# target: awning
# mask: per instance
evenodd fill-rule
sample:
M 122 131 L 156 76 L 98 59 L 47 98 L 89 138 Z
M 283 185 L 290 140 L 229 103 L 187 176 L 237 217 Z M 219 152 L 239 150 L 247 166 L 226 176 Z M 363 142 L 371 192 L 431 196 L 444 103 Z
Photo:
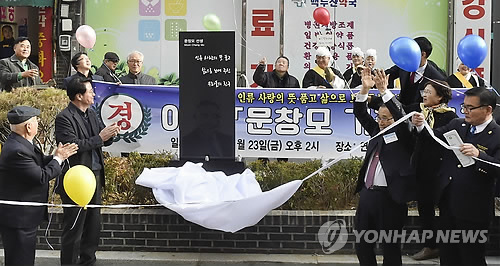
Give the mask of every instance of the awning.
M 54 0 L 1 0 L 0 2 L 0 6 L 4 7 L 13 6 L 20 6 L 39 7 L 53 7 L 54 3 Z

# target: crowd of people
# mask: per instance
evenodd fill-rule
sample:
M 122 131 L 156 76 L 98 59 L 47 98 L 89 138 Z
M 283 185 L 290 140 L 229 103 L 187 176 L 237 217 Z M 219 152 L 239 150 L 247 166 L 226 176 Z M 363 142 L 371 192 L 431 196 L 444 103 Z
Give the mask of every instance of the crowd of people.
M 316 54 L 316 66 L 306 72 L 302 80 L 302 87 L 341 89 L 346 87 L 359 89 L 354 104 L 354 114 L 366 131 L 374 138 L 368 143 L 366 155 L 360 171 L 356 190 L 360 195 L 355 221 L 355 230 L 402 230 L 407 217 L 407 203 L 416 199 L 422 228 L 426 230 L 487 230 L 493 213 L 494 194 L 499 192 L 499 168 L 488 163 L 500 163 L 500 130 L 492 115 L 496 105 L 496 95 L 484 87 L 484 81 L 458 60 L 458 70 L 448 77 L 437 65 L 428 59 L 432 51 L 432 44 L 424 37 L 414 38 L 421 50 L 420 67 L 414 72 L 408 72 L 396 66 L 383 70 L 376 70 L 377 53 L 373 48 L 364 52 L 356 46 L 352 54 L 352 67 L 343 73 L 332 67 L 332 53 L 325 47 L 318 47 Z M 64 204 L 75 204 L 67 195 L 62 186 L 64 174 L 71 166 L 82 164 L 93 170 L 98 188 L 89 204 L 100 204 L 102 189 L 105 185 L 102 147 L 111 144 L 121 129 L 115 124 L 104 126 L 90 106 L 95 102 L 91 80 L 101 80 L 114 83 L 156 85 L 156 79 L 141 72 L 144 56 L 140 51 L 134 51 L 127 56 L 128 74 L 119 78 L 114 72 L 120 59 L 115 52 L 107 52 L 100 68 L 93 74 L 91 61 L 85 52 L 78 52 L 71 59 L 71 65 L 77 73 L 65 79 L 62 87 L 66 90 L 70 103 L 55 119 L 55 137 L 59 144 L 53 156 L 44 155 L 33 140 L 37 133 L 40 110 L 26 106 L 15 106 L 7 115 L 12 130 L 0 155 L 0 175 L 18 178 L 0 178 L 0 199 L 7 200 L 47 202 L 48 182 L 57 178 L 56 189 Z M 37 227 L 47 214 L 47 207 L 13 206 L 1 204 L 0 215 L 8 218 L 0 220 L 0 227 L 5 253 L 6 264 L 19 265 L 34 265 Z M 75 207 L 65 207 L 61 240 L 61 264 L 66 265 L 95 263 L 101 225 L 100 208 L 83 209 Z M 25 36 L 10 41 L 9 29 L 4 27 L 3 32 L 6 39 L 1 45 L 11 45 L 14 53 L 0 60 L 0 89 L 8 92 L 17 87 L 42 85 L 38 67 L 28 59 L 31 53 L 31 42 Z M 485 243 L 437 243 L 435 237 L 425 241 L 423 249 L 412 257 L 418 260 L 440 256 L 442 265 L 485 265 Z M 298 79 L 288 73 L 290 61 L 286 56 L 279 56 L 275 62 L 275 70 L 266 73 L 266 58 L 261 60 L 253 76 L 255 83 L 265 88 L 301 88 Z M 443 135 L 452 130 L 457 131 L 464 143 L 459 150 L 461 154 L 482 159 L 471 166 L 463 166 L 455 154 L 439 145 L 432 136 L 444 139 Z M 361 241 L 355 245 L 360 265 L 375 265 L 375 244 Z M 400 243 L 382 243 L 384 264 L 402 264 Z M 466 118 L 458 118 L 454 110 L 447 105 L 453 96 L 450 88 L 466 88 L 463 110 Z M 409 112 L 416 112 L 411 119 L 400 123 L 383 134 L 379 134 Z M 397 97 L 389 89 L 398 77 L 401 90 Z M 369 96 L 368 91 L 377 88 L 380 96 Z M 440 210 L 439 222 L 435 222 L 435 206 Z M 377 117 L 373 118 L 368 111 L 369 107 L 377 111 Z M 428 124 L 434 134 L 424 129 L 424 123 Z M 29 182 L 30 190 L 25 188 Z
M 422 84 L 421 101 L 416 97 L 420 94 L 414 94 L 405 105 L 402 101 L 402 92 L 397 98 L 388 88 L 389 78 L 383 70 L 375 70 L 375 75 L 367 68 L 361 72 L 362 87 L 354 102 L 354 114 L 368 133 L 374 138 L 369 142 L 365 158 L 358 177 L 357 191 L 361 195 L 355 218 L 355 230 L 393 230 L 402 231 L 407 215 L 407 203 L 414 200 L 418 201 L 418 208 L 422 229 L 433 232 L 430 239 L 425 239 L 424 248 L 412 257 L 418 260 L 440 257 L 441 265 L 486 265 L 485 256 L 485 243 L 469 241 L 464 237 L 459 237 L 458 242 L 436 242 L 437 230 L 445 231 L 460 230 L 476 233 L 480 230 L 488 230 L 490 222 L 494 214 L 494 197 L 499 195 L 499 184 L 498 179 L 500 168 L 492 164 L 500 164 L 500 138 L 494 136 L 500 134 L 500 127 L 494 120 L 492 115 L 496 105 L 496 94 L 484 87 L 474 87 L 466 90 L 463 106 L 464 118 L 458 118 L 454 110 L 447 106 L 452 94 L 447 82 L 443 80 L 431 80 Z M 463 165 L 453 151 L 444 148 L 431 136 L 434 135 L 446 142 L 444 135 L 454 129 L 465 144 L 460 145 L 459 152 L 466 156 L 482 159 L 475 161 L 473 165 Z M 382 242 L 384 265 L 402 265 L 400 243 Z M 376 265 L 374 243 L 367 243 L 362 239 L 355 247 L 361 265 Z M 398 124 L 383 134 L 377 134 L 394 123 L 406 114 L 414 111 L 416 112 L 411 119 Z M 375 86 L 382 97 L 368 97 L 368 91 Z M 370 105 L 378 111 L 376 120 L 368 114 L 367 109 Z M 428 124 L 434 134 L 424 129 L 424 121 Z M 435 216 L 435 206 L 439 208 L 439 220 Z
M 446 80 L 452 88 L 471 88 L 475 86 L 484 86 L 484 80 L 473 72 L 458 59 L 456 61 L 457 71 L 449 76 L 439 67 L 432 61 L 428 59 L 432 51 L 432 43 L 425 37 L 418 37 L 414 39 L 421 49 L 421 59 L 419 67 L 415 72 L 408 72 L 396 66 L 390 68 L 384 71 L 390 77 L 388 88 L 394 88 L 398 77 L 402 95 L 400 97 L 401 102 L 405 104 L 422 99 L 421 94 L 428 79 L 442 80 Z M 374 69 L 377 61 L 377 53 L 375 49 L 367 49 L 365 53 L 358 47 L 354 47 L 351 52 L 351 67 L 342 74 L 340 71 L 332 66 L 333 60 L 330 50 L 325 47 L 317 47 L 315 60 L 316 66 L 306 72 L 302 80 L 302 88 L 327 88 L 331 89 L 360 88 L 361 84 L 361 70 L 365 68 Z M 264 72 L 267 65 L 266 58 L 261 59 L 253 75 L 253 79 L 256 84 L 265 88 L 301 88 L 296 77 L 288 73 L 289 65 L 289 60 L 286 56 L 282 55 L 276 59 L 274 71 Z
M 29 59 L 31 52 L 31 41 L 26 37 L 20 37 L 16 39 L 10 37 L 12 29 L 9 25 L 2 28 L 5 39 L 0 44 L 0 53 L 3 57 L 0 57 L 0 91 L 10 92 L 13 88 L 43 85 L 48 83 L 41 80 L 38 66 Z M 120 84 L 156 85 L 157 82 L 155 78 L 142 72 L 144 56 L 140 51 L 133 51 L 127 57 L 127 63 L 129 71 L 126 75 L 119 77 L 115 72 L 120 59 L 116 53 L 112 52 L 105 53 L 102 65 L 97 69 L 96 73 L 92 73 L 92 64 L 86 52 L 77 52 L 70 60 L 71 65 L 76 73 L 64 79 L 61 88 L 66 89 L 70 81 L 76 77 L 87 78 L 98 81 L 105 81 Z
M 316 54 L 315 67 L 305 73 L 302 83 L 302 88 L 324 88 L 343 89 L 347 87 L 360 89 L 354 104 L 354 114 L 363 127 L 373 138 L 368 144 L 365 158 L 359 174 L 357 187 L 360 197 L 355 219 L 355 230 L 402 230 L 406 220 L 408 211 L 407 202 L 417 201 L 421 229 L 433 232 L 431 238 L 425 240 L 422 249 L 411 257 L 417 260 L 422 260 L 440 257 L 441 265 L 485 265 L 485 243 L 469 243 L 463 239 L 456 243 L 436 243 L 437 230 L 487 230 L 494 212 L 494 197 L 499 196 L 500 183 L 497 179 L 500 168 L 477 160 L 473 166 L 463 167 L 455 154 L 439 145 L 423 127 L 424 120 L 439 138 L 444 139 L 443 134 L 451 130 L 457 130 L 464 144 L 459 147 L 462 154 L 483 159 L 491 163 L 500 163 L 500 138 L 494 136 L 500 133 L 500 128 L 493 118 L 497 97 L 495 93 L 485 88 L 485 81 L 460 61 L 456 60 L 457 71 L 449 76 L 433 62 L 428 59 L 432 52 L 432 43 L 424 36 L 415 39 L 421 51 L 420 67 L 412 73 L 395 66 L 385 70 L 375 70 L 377 55 L 375 49 L 368 49 L 365 54 L 358 46 L 352 50 L 352 66 L 343 74 L 331 66 L 331 53 L 326 47 L 318 47 Z M 280 55 L 272 72 L 264 72 L 266 60 L 261 60 L 253 76 L 255 83 L 264 88 L 282 87 L 298 88 L 297 79 L 288 73 L 289 59 Z M 355 244 L 360 265 L 376 265 L 375 243 L 365 243 L 361 237 L 361 242 Z M 382 246 L 385 265 L 402 265 L 400 243 L 384 242 Z M 465 117 L 460 119 L 448 103 L 452 97 L 452 88 L 466 88 L 463 110 Z M 409 112 L 416 112 L 412 119 L 399 124 L 382 135 L 376 135 Z M 393 87 L 399 78 L 400 94 L 396 97 L 388 88 Z M 378 88 L 380 97 L 367 96 L 371 88 Z M 377 111 L 377 118 L 373 118 L 367 111 L 369 107 Z M 439 221 L 434 214 L 437 206 L 440 212 Z

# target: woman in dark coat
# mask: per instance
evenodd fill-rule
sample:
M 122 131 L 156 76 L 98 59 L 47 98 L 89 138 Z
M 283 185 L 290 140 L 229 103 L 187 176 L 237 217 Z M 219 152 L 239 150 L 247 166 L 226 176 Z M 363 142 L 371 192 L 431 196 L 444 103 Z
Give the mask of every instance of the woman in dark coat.
M 435 181 L 437 178 L 437 169 L 439 169 L 442 158 L 442 146 L 439 151 L 435 149 L 435 146 L 429 138 L 417 138 L 417 142 L 415 146 L 415 152 L 413 156 L 413 161 L 416 167 L 417 181 L 417 197 L 420 222 L 423 230 L 433 230 L 433 238 L 425 240 L 423 249 L 411 257 L 417 260 L 423 260 L 432 258 L 436 258 L 439 254 L 439 250 L 437 249 L 435 235 L 436 237 L 435 200 L 434 190 L 436 186 Z M 447 106 L 452 97 L 452 93 L 445 81 L 429 81 L 425 86 L 423 92 L 423 103 L 415 103 L 404 107 L 405 111 L 410 112 L 415 111 L 423 113 L 427 122 L 431 128 L 438 128 L 447 124 L 453 119 L 458 117 L 453 109 Z

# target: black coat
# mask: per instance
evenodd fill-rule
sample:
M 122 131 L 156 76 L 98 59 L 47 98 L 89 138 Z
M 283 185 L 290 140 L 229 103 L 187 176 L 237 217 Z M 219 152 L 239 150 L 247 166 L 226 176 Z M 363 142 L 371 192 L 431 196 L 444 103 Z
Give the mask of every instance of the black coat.
M 453 74 L 447 78 L 447 82 L 451 88 L 465 88 L 465 85 Z M 482 86 L 484 86 L 485 85 L 484 80 L 480 77 L 478 77 L 478 80 L 479 84 L 476 83 L 475 79 L 471 76 L 469 79 L 469 81 L 473 87 Z
M 325 79 L 318 74 L 317 72 L 312 69 L 309 69 L 305 74 L 303 78 L 302 85 L 303 88 L 307 88 L 311 86 L 323 86 L 327 88 L 333 88 L 331 84 Z M 344 79 L 342 73 L 338 70 L 334 68 L 331 68 L 337 79 L 338 78 Z
M 284 74 L 284 76 L 280 78 L 274 70 L 270 72 L 264 72 L 265 65 L 259 64 L 256 69 L 254 73 L 253 78 L 254 82 L 260 86 L 266 88 L 300 88 L 300 85 L 297 79 L 293 76 L 288 74 L 288 72 Z
M 407 123 L 405 122 L 386 132 L 385 134 L 396 133 L 398 140 L 387 144 L 384 141 L 383 136 L 379 136 L 368 143 L 367 150 L 358 178 L 356 192 L 360 192 L 364 185 L 364 180 L 370 159 L 377 146 L 380 146 L 380 162 L 385 174 L 388 189 L 392 199 L 397 203 L 401 204 L 415 199 L 415 171 L 410 162 L 410 158 L 413 150 L 413 138 Z M 372 116 L 367 111 L 367 107 L 366 102 L 354 102 L 354 114 L 365 130 L 369 132 L 370 136 L 374 136 L 380 132 L 378 124 Z M 386 105 L 393 115 L 395 121 L 401 117 L 401 111 L 393 111 L 402 107 L 396 106 L 389 101 Z
M 95 74 L 102 77 L 104 81 L 108 82 L 112 82 L 116 83 L 121 81 L 119 79 L 116 75 L 114 71 L 112 71 L 103 63 L 99 69 L 95 72 Z
M 11 57 L 15 53 L 13 49 L 14 44 L 15 40 L 16 39 L 13 38 L 9 39 L 4 39 L 4 40 L 0 42 L 0 59 L 7 58 Z
M 113 141 L 112 138 L 105 142 L 104 143 L 99 135 L 100 131 L 104 128 L 104 124 L 99 120 L 96 113 L 90 107 L 88 110 L 88 118 L 93 132 L 90 135 L 81 116 L 78 112 L 79 110 L 71 101 L 68 106 L 56 116 L 55 125 L 56 142 L 67 143 L 76 143 L 79 149 L 76 154 L 72 155 L 69 159 L 69 166 L 84 165 L 91 169 L 92 169 L 92 151 L 95 149 L 99 157 L 99 161 L 102 165 L 102 168 L 100 172 L 101 180 L 95 182 L 104 186 L 104 163 L 102 151 L 102 147 L 111 145 Z M 65 193 L 62 185 L 64 175 L 68 168 L 67 166 L 63 170 L 63 175 L 59 180 L 59 184 L 57 190 L 59 194 Z
M 355 88 L 362 84 L 360 75 L 356 72 L 353 71 L 353 68 L 349 68 L 351 69 L 346 70 L 343 75 L 344 79 L 348 83 L 350 88 Z
M 416 138 L 415 149 L 412 158 L 412 163 L 416 170 L 417 193 L 420 199 L 429 199 L 429 201 L 435 202 L 433 199 L 436 193 L 436 186 L 437 174 L 442 162 L 446 149 L 440 146 L 436 148 L 434 141 L 429 138 Z M 445 126 L 452 120 L 458 117 L 455 112 L 451 111 L 443 113 L 433 112 L 434 120 L 434 128 Z M 402 106 L 406 114 L 414 111 L 421 112 L 422 110 L 419 103 L 415 103 L 407 106 Z M 394 97 L 390 100 L 396 105 L 400 105 L 399 101 Z
M 91 80 L 102 81 L 103 81 L 103 77 L 96 74 L 93 74 L 90 70 L 88 76 L 86 76 L 80 72 L 77 71 L 76 73 L 70 76 L 63 79 L 63 83 L 62 88 L 66 90 L 68 85 L 72 79 L 76 77 L 85 78 L 90 78 Z
M 41 151 L 27 140 L 14 132 L 8 136 L 0 154 L 0 199 L 5 200 L 47 203 L 48 199 L 48 182 L 61 174 L 61 167 L 57 161 L 51 156 L 44 156 Z M 20 206 L 0 204 L 0 224 L 7 227 L 16 228 L 31 228 L 39 226 L 43 218 L 47 216 L 47 206 Z
M 424 76 L 415 84 L 411 84 L 410 77 L 410 72 L 401 69 L 397 66 L 394 66 L 384 72 L 389 75 L 389 87 L 392 87 L 395 79 L 400 78 L 401 90 L 398 98 L 403 105 L 409 105 L 413 103 L 417 103 L 422 102 L 421 91 L 423 91 L 425 84 L 429 81 L 425 77 L 435 80 L 444 80 L 447 78 L 440 73 L 432 64 L 428 63 L 424 71 Z
M 494 200 L 493 196 L 494 192 L 494 180 L 499 177 L 500 172 L 499 168 L 476 160 L 475 164 L 467 167 L 462 167 L 458 160 L 453 152 L 447 150 L 444 155 L 442 165 L 438 172 L 437 191 L 435 200 L 439 200 L 446 191 L 449 202 L 452 202 L 450 212 L 455 218 L 481 223 L 488 222 L 494 212 Z M 472 144 L 482 150 L 478 158 L 495 163 L 500 163 L 500 126 L 493 121 L 481 132 L 475 135 L 472 140 L 466 140 L 467 133 L 470 129 L 470 124 L 466 123 L 463 118 L 458 118 L 453 120 L 445 126 L 434 129 L 434 134 L 438 137 L 444 140 L 443 133 L 455 129 L 458 133 L 464 142 Z M 424 132 L 421 137 L 431 137 Z

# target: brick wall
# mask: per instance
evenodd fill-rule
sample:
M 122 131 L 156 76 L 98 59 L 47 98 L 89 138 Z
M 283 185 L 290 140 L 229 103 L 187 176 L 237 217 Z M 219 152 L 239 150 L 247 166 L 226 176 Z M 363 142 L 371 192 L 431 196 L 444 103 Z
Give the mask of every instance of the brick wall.
M 352 234 L 354 217 L 354 211 L 273 211 L 261 220 L 258 224 L 235 233 L 227 233 L 219 231 L 206 229 L 185 220 L 177 214 L 167 209 L 147 209 L 143 210 L 103 210 L 102 232 L 101 237 L 100 250 L 115 251 L 154 251 L 177 252 L 220 252 L 243 253 L 265 253 L 324 254 L 317 239 L 317 232 L 324 222 L 345 219 L 349 235 L 348 244 L 334 254 L 354 254 L 354 235 Z M 55 208 L 48 234 L 48 240 L 56 249 L 60 249 L 60 243 L 62 216 L 62 210 Z M 489 232 L 488 255 L 500 255 L 500 218 L 497 213 Z M 40 226 L 37 249 L 48 249 L 44 235 L 47 222 Z M 420 249 L 421 244 L 403 244 L 403 254 L 411 254 Z M 416 228 L 415 224 L 416 220 L 415 213 L 411 212 L 405 230 L 411 230 Z

